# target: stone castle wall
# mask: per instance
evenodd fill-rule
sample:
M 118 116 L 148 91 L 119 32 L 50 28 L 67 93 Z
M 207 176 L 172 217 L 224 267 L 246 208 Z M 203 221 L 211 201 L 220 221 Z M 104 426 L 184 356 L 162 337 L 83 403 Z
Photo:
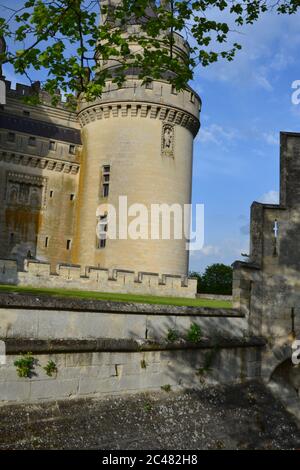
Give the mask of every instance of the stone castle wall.
M 20 269 L 28 252 L 37 259 L 50 262 L 53 268 L 59 262 L 72 263 L 72 247 L 76 215 L 76 203 L 78 196 L 81 140 L 79 126 L 76 113 L 68 110 L 61 101 L 57 108 L 51 106 L 50 96 L 41 90 L 38 85 L 29 86 L 17 84 L 15 90 L 11 88 L 10 82 L 6 81 L 7 103 L 0 109 L 0 257 L 17 259 Z M 24 103 L 22 97 L 31 96 L 35 91 L 39 92 L 42 104 L 34 106 Z M 67 250 L 68 239 L 70 245 Z
M 118 196 L 128 196 L 128 207 L 136 202 L 144 204 L 149 210 L 152 203 L 184 206 L 191 201 L 192 151 L 193 139 L 199 128 L 200 99 L 191 88 L 179 93 L 166 81 L 155 81 L 146 86 L 134 77 L 129 77 L 123 87 L 117 88 L 115 84 L 108 82 L 101 98 L 93 103 L 80 103 L 78 115 L 68 110 L 62 100 L 56 109 L 51 106 L 50 97 L 36 85 L 30 86 L 17 84 L 15 91 L 6 81 L 7 102 L 0 113 L 0 257 L 16 259 L 20 270 L 28 253 L 39 261 L 50 263 L 54 272 L 58 263 L 100 266 L 112 270 L 121 270 L 156 272 L 162 277 L 164 273 L 186 276 L 188 272 L 188 256 L 185 239 L 157 240 L 108 239 L 105 247 L 100 246 L 95 230 L 98 221 L 96 211 L 99 205 L 111 204 L 118 210 Z M 103 198 L 103 165 L 110 166 L 109 195 Z M 32 106 L 24 103 L 20 98 L 32 95 L 37 89 L 43 104 Z M 164 149 L 164 132 L 170 132 L 171 145 L 169 149 Z M 84 145 L 82 149 L 81 134 Z
M 299 281 L 300 259 L 299 255 L 300 233 L 299 215 L 300 201 L 300 134 L 292 133 L 281 133 L 281 148 L 280 203 L 276 205 L 253 202 L 251 210 L 251 237 L 249 262 L 235 262 L 234 269 L 233 296 L 235 307 L 241 308 L 250 319 L 253 332 L 268 337 L 272 341 L 287 341 L 289 337 L 300 335 L 300 286 Z
M 190 204 L 191 200 L 193 150 L 193 140 L 199 128 L 200 99 L 191 88 L 177 93 L 170 84 L 162 80 L 153 81 L 148 87 L 135 77 L 128 77 L 123 86 L 118 88 L 115 84 L 108 82 L 101 97 L 93 102 L 80 101 L 78 117 L 82 130 L 83 151 L 81 171 L 78 234 L 78 244 L 75 248 L 75 262 L 82 265 L 100 265 L 113 269 L 117 268 L 142 271 L 188 275 L 188 254 L 185 237 L 177 239 L 171 235 L 170 239 L 162 239 L 161 229 L 157 240 L 151 236 L 151 208 L 153 204 L 171 206 L 175 204 L 182 210 L 185 204 Z M 104 216 L 106 205 L 111 204 L 118 212 L 119 204 L 119 196 L 127 196 L 128 207 L 141 203 L 147 209 L 148 219 L 141 221 L 141 231 L 147 234 L 147 239 L 127 237 L 107 240 L 105 250 L 97 246 L 95 230 L 97 208 L 101 205 Z M 110 167 L 109 184 L 109 192 L 106 196 L 101 192 L 102 170 L 106 166 Z M 165 144 L 165 133 L 169 136 L 168 148 Z M 117 231 L 122 227 L 117 216 Z
M 15 260 L 0 260 L 0 283 L 41 288 L 77 289 L 86 291 L 143 294 L 158 296 L 186 297 L 195 298 L 197 290 L 197 280 L 181 276 L 166 274 L 161 276 L 155 273 L 126 271 L 116 269 L 112 270 L 102 269 L 94 267 L 85 267 L 62 264 L 58 264 L 56 273 L 51 273 L 51 264 L 38 262 L 28 260 L 25 263 L 25 271 L 18 271 L 17 264 Z
M 240 309 L 248 319 L 250 334 L 262 336 L 267 339 L 267 346 L 262 356 L 262 377 L 271 387 L 273 391 L 283 402 L 291 413 L 300 418 L 300 407 L 299 403 L 300 389 L 300 380 L 299 365 L 292 363 L 293 344 L 296 339 L 300 340 L 300 283 L 299 279 L 300 265 L 299 247 L 300 240 L 300 134 L 281 132 L 280 147 L 280 201 L 278 205 L 264 204 L 253 202 L 251 209 L 251 237 L 249 262 L 234 262 L 233 285 L 233 297 L 234 307 Z

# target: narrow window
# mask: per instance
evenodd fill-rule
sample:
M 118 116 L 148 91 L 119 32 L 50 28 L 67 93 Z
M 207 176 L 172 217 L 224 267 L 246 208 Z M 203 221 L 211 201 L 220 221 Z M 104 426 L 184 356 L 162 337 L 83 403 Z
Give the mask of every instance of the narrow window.
M 193 104 L 195 100 L 195 96 L 194 93 L 191 92 L 190 96 L 190 100 Z
M 10 233 L 10 243 L 11 245 L 14 241 L 14 233 Z
M 15 133 L 11 132 L 8 133 L 8 139 L 6 139 L 10 142 L 15 142 Z
M 153 87 L 153 82 L 151 81 L 145 83 L 145 88 L 147 89 L 151 89 L 152 91 Z
M 171 89 L 171 93 L 175 95 L 179 94 L 177 92 L 177 90 L 174 84 L 173 86 L 172 84 Z
M 47 237 L 45 237 L 45 248 L 47 248 L 49 244 L 49 238 Z
M 70 194 L 70 201 L 74 201 L 75 197 L 75 194 Z
M 110 175 L 110 165 L 104 165 L 102 168 L 102 196 L 106 198 L 109 194 Z
M 105 248 L 106 246 L 106 239 L 101 239 L 100 242 L 100 248 Z
M 69 148 L 69 153 L 73 155 L 75 154 L 75 149 L 76 149 L 75 145 L 70 145 Z
M 106 247 L 107 232 L 108 228 L 107 221 L 107 214 L 100 216 L 100 229 L 98 233 L 99 238 L 97 240 L 97 247 L 101 249 Z
M 56 148 L 56 142 L 54 141 L 50 141 L 49 144 L 49 150 L 54 151 Z
M 53 194 L 54 194 L 53 190 L 50 190 L 49 197 L 52 198 L 53 198 Z
M 36 138 L 32 136 L 30 136 L 28 142 L 29 145 L 32 146 L 36 146 Z
M 71 249 L 71 240 L 67 240 L 67 242 L 66 249 L 69 250 Z

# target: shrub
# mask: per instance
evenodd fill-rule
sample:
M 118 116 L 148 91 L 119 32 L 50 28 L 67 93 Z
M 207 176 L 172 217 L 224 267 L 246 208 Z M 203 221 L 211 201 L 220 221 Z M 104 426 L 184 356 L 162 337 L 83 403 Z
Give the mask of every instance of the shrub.
M 29 352 L 25 355 L 24 355 L 19 359 L 15 361 L 14 362 L 15 367 L 17 368 L 17 372 L 19 377 L 30 377 L 32 373 L 35 361 L 35 358 L 31 355 L 33 354 Z
M 187 333 L 187 340 L 191 342 L 196 342 L 200 341 L 202 334 L 201 327 L 195 323 L 192 323 Z
M 167 336 L 167 340 L 170 342 L 173 342 L 179 339 L 179 334 L 177 330 L 173 329 L 169 329 L 168 332 Z
M 46 366 L 42 368 L 46 371 L 46 374 L 50 377 L 57 372 L 57 367 L 53 360 L 49 360 Z

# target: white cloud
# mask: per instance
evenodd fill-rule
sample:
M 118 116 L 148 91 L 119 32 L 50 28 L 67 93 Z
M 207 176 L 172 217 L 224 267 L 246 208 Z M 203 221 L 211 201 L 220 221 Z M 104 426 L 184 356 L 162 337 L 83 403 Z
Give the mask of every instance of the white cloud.
M 247 239 L 243 236 L 242 238 L 230 239 L 221 240 L 220 245 L 208 245 L 204 246 L 202 250 L 190 252 L 190 269 L 194 271 L 202 272 L 209 265 L 216 263 L 223 263 L 228 265 L 232 264 L 235 260 L 239 259 L 243 259 L 240 253 L 248 253 L 249 249 Z
M 198 140 L 204 143 L 208 143 L 209 142 L 214 143 L 218 145 L 222 145 L 224 141 L 228 142 L 233 140 L 236 136 L 236 131 L 232 129 L 227 129 L 217 124 L 212 123 L 210 125 L 202 127 L 199 132 L 197 139 Z
M 267 77 L 260 74 L 255 74 L 254 72 L 253 77 L 253 82 L 255 83 L 260 87 L 267 91 L 273 91 L 273 87 Z
M 218 255 L 220 251 L 220 248 L 218 246 L 210 245 L 203 245 L 205 246 L 201 249 L 201 253 L 205 256 Z
M 268 133 L 263 133 L 262 136 L 265 142 L 270 145 L 274 145 L 278 146 L 279 144 L 279 134 L 274 132 L 266 132 Z
M 283 51 L 279 51 L 279 52 L 275 54 L 272 60 L 269 65 L 269 67 L 277 71 L 282 71 L 288 67 L 289 66 L 294 64 L 296 59 L 292 56 Z
M 291 65 L 295 64 L 300 41 L 299 26 L 299 13 L 292 15 L 280 15 L 269 13 L 264 15 L 253 25 L 245 26 L 235 34 L 230 35 L 232 40 L 238 42 L 242 45 L 242 50 L 237 52 L 236 56 L 233 62 L 229 62 L 222 60 L 205 68 L 201 68 L 201 75 L 198 79 L 199 83 L 203 83 L 203 79 L 214 81 L 229 82 L 240 88 L 246 89 L 250 87 L 259 88 L 269 92 L 273 91 L 276 85 L 276 81 L 279 73 Z M 230 15 L 222 12 L 221 17 L 222 21 L 231 21 Z M 231 29 L 236 30 L 236 26 Z
M 275 190 L 270 190 L 262 195 L 258 200 L 259 202 L 267 204 L 279 204 L 279 192 Z

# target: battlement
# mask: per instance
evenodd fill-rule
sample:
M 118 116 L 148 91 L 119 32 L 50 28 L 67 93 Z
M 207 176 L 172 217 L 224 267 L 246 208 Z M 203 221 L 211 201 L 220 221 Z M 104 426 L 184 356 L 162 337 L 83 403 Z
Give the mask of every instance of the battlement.
M 58 264 L 55 273 L 51 273 L 50 264 L 33 260 L 25 260 L 24 265 L 24 271 L 18 271 L 16 260 L 2 259 L 0 262 L 0 283 L 5 284 L 36 287 L 39 288 L 55 288 L 76 289 L 88 291 L 124 293 L 133 294 L 144 294 L 158 296 L 187 297 L 194 298 L 197 291 L 197 280 L 188 278 L 184 276 L 165 274 L 160 276 L 158 273 L 138 272 L 116 269 L 110 270 L 91 266 L 83 267 L 79 265 L 63 264 Z
M 53 97 L 46 91 L 42 89 L 39 81 L 35 82 L 31 85 L 28 85 L 20 83 L 16 83 L 16 87 L 12 89 L 11 81 L 5 80 L 6 89 L 6 93 L 7 97 L 18 99 L 23 99 L 21 98 L 28 97 L 38 95 L 41 103 L 52 107 L 51 101 Z M 56 107 L 61 108 L 66 108 L 68 104 L 67 102 L 63 100 L 60 90 L 57 90 L 56 95 L 58 99 L 58 103 L 57 103 Z
M 156 118 L 162 109 L 165 113 L 162 119 L 167 119 L 166 112 L 170 108 L 172 116 L 177 116 L 175 123 L 180 124 L 184 115 L 187 120 L 191 119 L 196 122 L 195 126 L 196 128 L 195 133 L 197 133 L 199 128 L 199 113 L 201 110 L 201 99 L 195 91 L 189 87 L 185 90 L 177 91 L 168 81 L 156 80 L 144 84 L 134 75 L 128 76 L 126 81 L 120 86 L 110 80 L 107 80 L 101 96 L 93 102 L 87 102 L 83 99 L 78 103 L 79 117 L 79 121 L 82 127 L 86 124 L 87 116 L 90 112 L 92 121 L 102 118 L 102 108 L 105 108 L 104 117 L 126 117 L 128 114 L 128 108 L 133 108 L 138 110 L 129 114 L 133 117 L 147 117 Z M 139 114 L 138 109 L 143 105 L 143 111 Z M 112 111 L 109 112 L 110 107 Z

